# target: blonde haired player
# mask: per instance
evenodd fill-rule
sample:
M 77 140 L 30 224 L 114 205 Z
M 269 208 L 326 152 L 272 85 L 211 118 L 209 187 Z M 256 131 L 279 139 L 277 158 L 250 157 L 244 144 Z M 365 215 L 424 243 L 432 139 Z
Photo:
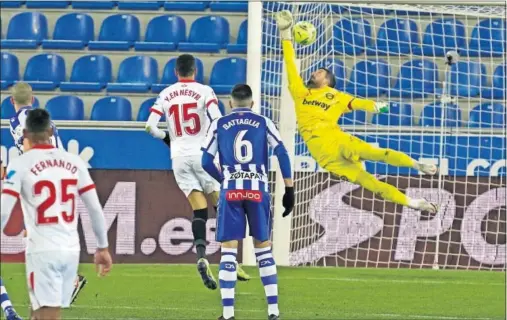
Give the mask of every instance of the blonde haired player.
M 345 113 L 355 110 L 383 113 L 388 111 L 388 104 L 354 97 L 346 93 L 334 89 L 335 81 L 334 74 L 329 70 L 322 68 L 312 73 L 311 78 L 306 85 L 298 73 L 295 62 L 295 53 L 292 43 L 292 35 L 293 17 L 289 11 L 285 10 L 276 13 L 276 19 L 282 40 L 283 54 L 289 81 L 289 90 L 294 100 L 299 131 L 312 156 L 318 163 L 322 167 L 338 177 L 360 185 L 366 189 L 389 201 L 418 210 L 434 213 L 438 211 L 437 205 L 424 199 L 413 199 L 407 196 L 392 185 L 379 181 L 362 167 L 361 161 L 365 160 L 376 161 L 381 161 L 394 166 L 414 168 L 426 174 L 435 175 L 438 168 L 434 165 L 420 163 L 403 153 L 390 149 L 377 148 L 356 137 L 341 130 L 337 123 L 339 118 Z

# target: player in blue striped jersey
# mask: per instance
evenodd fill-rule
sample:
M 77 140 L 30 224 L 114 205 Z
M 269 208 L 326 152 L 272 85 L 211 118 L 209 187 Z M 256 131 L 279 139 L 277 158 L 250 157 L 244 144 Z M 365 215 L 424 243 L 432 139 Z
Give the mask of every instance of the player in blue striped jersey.
M 268 320 L 279 319 L 277 276 L 276 264 L 273 258 L 270 239 L 271 225 L 270 198 L 268 180 L 269 147 L 271 147 L 279 162 L 286 189 L 282 202 L 285 208 L 284 217 L 290 214 L 294 206 L 294 192 L 290 161 L 277 129 L 271 120 L 252 111 L 253 102 L 251 88 L 247 85 L 241 84 L 235 86 L 231 94 L 231 113 L 214 121 L 210 127 L 202 149 L 203 153 L 202 164 L 204 169 L 221 184 L 217 217 L 216 240 L 222 243 L 222 253 L 219 270 L 219 281 L 221 290 L 223 313 L 219 319 L 226 320 L 234 319 L 234 301 L 236 278 L 236 261 L 238 241 L 245 238 L 247 220 L 250 230 L 250 234 L 254 239 L 255 250 L 262 282 L 264 286 L 268 305 Z M 218 152 L 221 171 L 214 165 L 213 160 Z

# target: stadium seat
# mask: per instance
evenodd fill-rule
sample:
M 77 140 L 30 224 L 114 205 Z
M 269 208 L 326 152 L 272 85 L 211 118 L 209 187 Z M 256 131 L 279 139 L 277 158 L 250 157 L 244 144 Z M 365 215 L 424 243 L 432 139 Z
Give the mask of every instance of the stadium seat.
M 98 9 L 96 10 L 112 9 L 115 5 L 115 1 L 72 1 L 72 8 L 75 9 Z
M 457 105 L 451 104 L 446 104 L 446 112 L 443 112 L 442 107 L 440 103 L 434 103 L 424 107 L 419 121 L 421 126 L 428 127 L 438 127 L 442 126 L 442 122 L 445 116 L 444 127 L 461 127 L 461 110 Z
M 57 21 L 54 30 L 52 39 L 43 40 L 42 45 L 43 49 L 73 49 L 82 50 L 88 43 L 94 39 L 94 23 L 92 17 L 87 14 L 77 13 L 70 13 L 60 17 Z
M 156 100 L 156 98 L 149 98 L 142 103 L 139 109 L 137 116 L 136 121 L 140 121 L 144 122 L 147 121 L 150 114 L 150 110 L 151 108 L 154 104 Z M 165 115 L 162 115 L 160 121 L 165 121 Z
M 338 122 L 339 125 L 364 125 L 366 122 L 366 112 L 361 110 L 357 110 L 350 112 L 346 113 L 341 116 Z
M 233 12 L 248 12 L 248 2 L 246 1 L 212 1 L 209 6 L 211 11 Z
M 0 8 L 20 8 L 24 2 L 25 1 L 0 1 Z
M 60 91 L 79 91 L 100 92 L 106 85 L 106 84 L 112 81 L 112 65 L 110 60 L 108 57 L 101 55 L 87 55 L 76 60 L 73 66 L 69 82 L 62 82 L 60 85 Z
M 367 47 L 371 45 L 372 39 L 370 23 L 366 19 L 358 18 L 353 18 L 351 19 L 345 18 L 340 20 L 334 25 L 333 30 L 334 44 L 333 49 L 338 53 L 342 53 L 350 55 L 358 55 L 363 53 Z
M 419 44 L 419 40 L 417 23 L 415 21 L 408 19 L 394 18 L 396 19 L 390 19 L 383 23 L 377 32 L 376 41 L 375 45 L 368 48 L 367 50 L 367 54 L 376 55 L 399 54 L 410 54 L 413 48 L 417 47 Z
M 11 101 L 11 97 L 9 96 L 3 100 L 0 108 L 1 118 L 2 119 L 9 119 L 15 115 L 16 113 L 13 105 Z M 34 101 L 32 105 L 37 108 L 39 107 L 39 100 L 35 97 L 34 96 Z
M 212 69 L 210 77 L 210 86 L 212 87 L 216 94 L 230 94 L 233 86 L 239 83 L 246 83 L 246 67 L 247 63 L 245 59 L 231 57 L 222 59 L 216 62 Z
M 224 103 L 220 100 L 218 100 L 218 106 L 220 111 L 222 115 L 225 115 L 225 111 L 226 109 Z
M 246 20 L 241 23 L 241 24 L 238 32 L 236 44 L 228 44 L 227 47 L 227 52 L 232 54 L 241 53 L 247 53 L 247 44 L 248 28 L 248 24 L 247 20 Z
M 413 119 L 413 110 L 411 104 L 403 104 L 396 102 L 390 102 L 389 113 L 374 114 L 372 119 L 372 123 L 378 125 L 404 126 L 411 126 Z
M 118 9 L 123 10 L 158 10 L 162 7 L 163 3 L 163 1 L 118 1 Z
M 486 66 L 478 62 L 468 61 L 459 61 L 451 66 L 450 75 L 449 88 L 451 96 L 471 97 L 475 97 L 479 95 L 482 87 L 486 85 Z
M 164 9 L 170 11 L 204 11 L 209 7 L 210 1 L 166 1 L 164 4 Z
M 505 99 L 506 95 L 506 83 L 505 79 L 507 74 L 507 64 L 504 63 L 495 68 L 492 79 L 492 87 L 483 88 L 482 90 L 481 97 L 488 99 Z
M 226 47 L 229 41 L 229 23 L 226 18 L 219 16 L 205 16 L 197 19 L 193 22 L 189 33 L 188 42 L 181 42 L 178 47 L 179 51 L 200 52 L 218 53 L 222 49 Z
M 420 59 L 405 62 L 401 67 L 394 87 L 390 91 L 390 97 L 417 98 L 421 98 L 436 91 L 438 84 L 438 67 L 433 61 Z
M 282 82 L 282 70 L 283 64 L 282 60 L 266 60 L 262 63 L 261 82 L 261 90 L 262 94 L 273 96 L 279 96 L 281 92 Z
M 475 107 L 471 110 L 469 120 L 469 127 L 495 128 L 501 128 L 506 126 L 506 110 L 501 103 L 484 103 Z
M 486 19 L 479 22 L 472 31 L 469 44 L 468 52 L 468 56 L 473 57 L 483 56 L 486 57 L 499 57 L 505 54 L 506 50 L 506 21 L 503 19 Z
M 82 100 L 78 97 L 69 95 L 63 95 L 59 96 L 56 96 L 47 101 L 46 105 L 46 109 L 51 115 L 51 120 L 84 120 L 84 104 Z
M 186 27 L 184 19 L 178 16 L 166 15 L 158 16 L 150 20 L 146 28 L 145 38 L 144 41 L 139 41 L 134 44 L 135 51 L 172 51 L 176 50 L 178 43 L 186 41 Z M 160 31 L 164 29 L 164 33 Z
M 18 59 L 15 55 L 5 52 L 0 53 L 1 57 L 0 66 L 0 87 L 2 90 L 6 89 L 16 81 L 19 80 L 19 63 Z
M 140 37 L 140 24 L 138 18 L 132 15 L 126 14 L 116 14 L 107 17 L 102 23 L 98 39 L 98 41 L 89 41 L 89 50 L 122 50 L 124 51 L 129 50 Z
M 144 92 L 148 92 L 152 84 L 158 82 L 158 67 L 157 62 L 153 57 L 141 56 L 136 56 L 132 57 L 129 57 L 122 61 L 119 67 L 116 83 L 109 83 L 107 86 L 107 92 L 135 92 L 139 93 Z
M 47 28 L 47 20 L 44 14 L 37 12 L 22 12 L 15 15 L 10 19 L 7 32 L 6 39 L 0 41 L 2 49 L 35 49 L 41 44 L 42 40 L 47 38 L 48 33 Z
M 96 101 L 92 109 L 90 120 L 95 121 L 132 121 L 132 111 L 131 104 L 129 100 L 123 97 L 113 96 L 109 96 L 100 99 Z
M 423 36 L 422 45 L 414 48 L 413 54 L 428 56 L 444 56 L 450 50 L 459 50 L 466 47 L 466 37 L 465 26 L 462 21 L 451 18 L 441 18 L 443 19 L 438 19 L 429 24 L 426 28 Z
M 59 86 L 60 82 L 65 81 L 66 70 L 65 66 L 65 62 L 62 56 L 55 54 L 39 54 L 30 58 L 27 63 L 23 79 L 32 86 L 33 90 L 53 90 Z
M 354 67 L 346 87 L 346 91 L 357 96 L 366 97 L 377 97 L 387 92 L 389 87 L 390 67 L 384 60 L 365 60 L 357 63 Z
M 161 92 L 164 88 L 177 82 L 178 81 L 177 77 L 175 73 L 176 59 L 178 58 L 173 58 L 165 65 L 162 76 L 161 83 L 159 84 L 152 84 L 152 92 L 157 93 Z M 198 83 L 204 83 L 204 69 L 202 61 L 198 58 L 195 58 L 196 63 L 197 73 L 195 78 Z
M 53 1 L 55 0 L 49 1 L 39 1 L 29 0 L 31 1 L 26 1 L 26 8 L 35 9 L 64 9 L 68 7 L 71 1 Z

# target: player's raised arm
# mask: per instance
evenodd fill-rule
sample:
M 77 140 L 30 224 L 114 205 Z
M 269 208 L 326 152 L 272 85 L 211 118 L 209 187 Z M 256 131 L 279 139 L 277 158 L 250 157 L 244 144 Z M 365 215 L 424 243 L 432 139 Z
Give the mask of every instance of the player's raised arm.
M 221 174 L 217 168 L 214 163 L 214 159 L 218 151 L 217 132 L 217 126 L 218 118 L 211 123 L 207 135 L 202 145 L 201 149 L 203 152 L 201 163 L 204 170 L 212 177 L 219 182 L 222 182 L 223 178 Z
M 285 193 L 283 197 L 283 205 L 286 210 L 283 212 L 283 218 L 290 214 L 293 208 L 295 203 L 295 199 L 292 175 L 291 165 L 289 156 L 287 151 L 281 140 L 281 136 L 278 130 L 274 124 L 270 119 L 266 118 L 267 130 L 267 137 L 269 145 L 273 148 L 273 152 L 277 158 L 279 163 L 281 173 L 284 180 L 285 186 Z
M 289 85 L 289 89 L 292 95 L 306 95 L 307 89 L 303 80 L 297 70 L 295 58 L 296 57 L 292 42 L 292 33 L 293 17 L 289 10 L 284 10 L 276 13 L 276 20 L 282 41 L 283 55 L 288 76 Z
M 21 190 L 21 180 L 22 170 L 16 168 L 12 161 L 7 168 L 7 172 L 3 186 L 1 195 L 0 228 L 0 233 L 2 232 L 6 225 L 9 220 L 10 216 L 19 197 Z

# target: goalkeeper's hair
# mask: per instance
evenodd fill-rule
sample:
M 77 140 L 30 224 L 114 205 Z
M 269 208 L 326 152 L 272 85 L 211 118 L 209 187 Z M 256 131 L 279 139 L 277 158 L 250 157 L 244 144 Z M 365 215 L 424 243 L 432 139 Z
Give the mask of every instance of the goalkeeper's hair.
M 182 54 L 177 58 L 176 63 L 176 67 L 175 67 L 177 74 L 181 77 L 189 77 L 193 75 L 196 71 L 196 64 L 194 56 L 193 56 L 189 54 Z
M 233 103 L 233 107 L 250 107 L 251 105 L 253 94 L 252 90 L 249 85 L 245 84 L 239 84 L 235 85 L 231 93 L 231 98 Z
M 328 86 L 332 88 L 334 88 L 336 84 L 336 79 L 334 74 L 330 69 L 326 68 L 319 68 L 322 70 L 326 71 L 326 77 L 328 81 Z
M 33 109 L 28 112 L 25 125 L 26 131 L 33 134 L 37 134 L 44 133 L 48 132 L 51 127 L 51 123 L 50 114 L 45 109 L 41 109 L 37 108 L 38 109 Z

